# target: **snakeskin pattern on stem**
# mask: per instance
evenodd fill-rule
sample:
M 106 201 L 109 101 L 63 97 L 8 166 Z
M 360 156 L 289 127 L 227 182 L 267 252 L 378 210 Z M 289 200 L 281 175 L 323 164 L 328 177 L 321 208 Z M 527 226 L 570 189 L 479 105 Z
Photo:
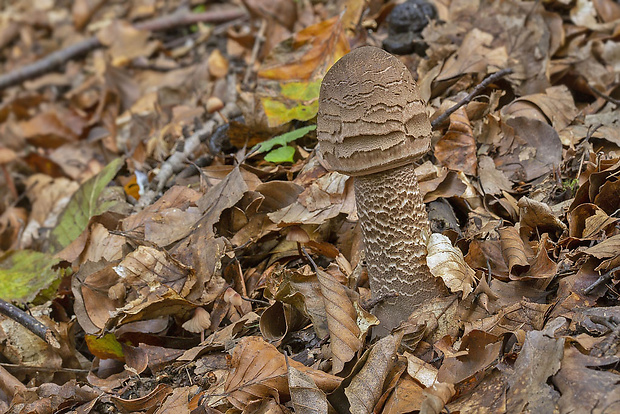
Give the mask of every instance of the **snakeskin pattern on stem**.
M 392 293 L 398 293 L 398 297 L 387 300 L 377 305 L 374 312 L 381 322 L 379 336 L 383 336 L 405 319 L 418 305 L 437 297 L 445 289 L 440 280 L 432 276 L 426 264 L 426 239 L 430 233 L 427 213 L 420 192 L 412 163 L 404 166 L 369 175 L 355 177 L 355 191 L 359 217 L 366 246 L 366 260 L 370 285 L 373 297 L 381 296 Z

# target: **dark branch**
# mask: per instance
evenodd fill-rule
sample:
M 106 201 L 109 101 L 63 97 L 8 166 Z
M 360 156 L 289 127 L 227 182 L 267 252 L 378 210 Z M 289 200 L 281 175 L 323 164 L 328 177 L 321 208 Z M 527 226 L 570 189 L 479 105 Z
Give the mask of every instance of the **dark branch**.
M 1 299 L 0 300 L 0 313 L 20 324 L 40 338 L 55 348 L 60 348 L 60 344 L 54 335 L 53 331 L 42 323 L 29 314 L 25 312 L 13 305 Z
M 513 73 L 513 70 L 510 68 L 506 68 L 492 74 L 485 79 L 478 85 L 473 89 L 473 91 L 460 101 L 438 117 L 433 121 L 431 123 L 432 127 L 435 128 L 442 124 L 448 117 L 462 106 L 467 104 L 485 88 L 491 83 L 509 74 Z
M 620 100 L 618 100 L 612 97 L 601 92 L 595 88 L 589 85 L 588 85 L 590 89 L 594 94 L 608 102 L 609 102 L 618 106 L 620 106 Z

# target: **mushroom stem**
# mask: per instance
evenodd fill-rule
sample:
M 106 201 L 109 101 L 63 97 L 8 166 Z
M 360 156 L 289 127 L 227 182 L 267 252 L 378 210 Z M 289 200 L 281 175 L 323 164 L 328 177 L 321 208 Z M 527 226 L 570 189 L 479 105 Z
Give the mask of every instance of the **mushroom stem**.
M 427 214 L 420 191 L 413 164 L 408 164 L 403 166 L 368 175 L 355 177 L 355 191 L 358 213 L 366 247 L 366 259 L 370 286 L 374 296 L 383 296 L 396 293 L 397 297 L 386 300 L 376 306 L 374 313 L 381 320 L 381 325 L 375 334 L 383 336 L 396 326 L 420 305 L 446 292 L 440 279 L 433 277 L 426 264 L 426 241 L 430 233 Z

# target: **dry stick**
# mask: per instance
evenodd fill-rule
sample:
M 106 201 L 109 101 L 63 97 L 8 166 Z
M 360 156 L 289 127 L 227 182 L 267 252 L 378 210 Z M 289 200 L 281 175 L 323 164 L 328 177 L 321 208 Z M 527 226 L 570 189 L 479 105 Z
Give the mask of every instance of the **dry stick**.
M 54 335 L 53 331 L 42 323 L 29 314 L 25 312 L 13 305 L 1 299 L 0 300 L 0 313 L 20 324 L 40 338 L 55 348 L 60 348 L 60 344 Z
M 264 37 L 267 25 L 266 19 L 262 19 L 260 28 L 258 33 L 255 39 L 255 42 L 252 51 L 250 62 L 247 67 L 243 82 L 243 85 L 249 85 L 249 79 L 254 70 L 254 65 L 257 59 L 258 55 L 261 45 L 265 39 Z
M 441 124 L 453 113 L 462 106 L 467 104 L 472 101 L 472 99 L 491 83 L 509 74 L 513 73 L 513 69 L 509 68 L 505 68 L 489 76 L 473 89 L 473 91 L 455 105 L 450 108 L 430 123 L 433 129 Z
M 0 91 L 9 87 L 40 76 L 49 72 L 67 62 L 84 54 L 103 46 L 97 37 L 93 36 L 63 49 L 56 51 L 33 63 L 17 69 L 7 74 L 0 76 Z M 196 13 L 184 12 L 158 18 L 134 25 L 136 29 L 151 31 L 161 31 L 183 26 L 194 24 L 199 22 L 208 23 L 217 23 L 229 21 L 242 17 L 246 15 L 246 11 L 241 9 L 228 10 L 213 12 Z
M 614 273 L 620 269 L 620 265 L 619 267 L 616 267 L 601 275 L 599 277 L 596 281 L 589 286 L 585 288 L 583 292 L 587 295 L 588 295 L 599 286 L 604 285 L 610 280 L 612 279 Z
M 615 99 L 608 95 L 607 95 L 593 87 L 589 85 L 588 86 L 589 88 L 594 94 L 608 102 L 609 102 L 618 106 L 620 106 L 620 100 Z

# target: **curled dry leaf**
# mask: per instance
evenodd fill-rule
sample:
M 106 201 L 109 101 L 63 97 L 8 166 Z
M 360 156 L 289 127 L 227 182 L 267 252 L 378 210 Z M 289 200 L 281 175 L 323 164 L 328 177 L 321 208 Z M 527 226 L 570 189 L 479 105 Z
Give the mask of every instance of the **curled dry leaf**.
M 326 311 L 320 284 L 315 273 L 310 270 L 309 266 L 305 266 L 301 268 L 293 270 L 287 269 L 284 273 L 284 278 L 278 289 L 275 299 L 291 305 L 302 311 L 312 322 L 314 330 L 319 338 L 326 338 L 329 334 Z
M 123 306 L 124 302 L 118 294 L 121 288 L 125 292 L 125 284 L 121 282 L 117 273 L 113 269 L 115 263 L 99 262 L 87 262 L 82 265 L 77 273 L 72 276 L 71 288 L 75 298 L 74 311 L 80 326 L 87 334 L 96 334 L 104 327 L 110 317 L 110 313 Z
M 225 384 L 225 391 L 231 404 L 240 409 L 244 408 L 250 401 L 266 397 L 289 397 L 289 385 L 287 379 L 287 369 L 284 355 L 279 352 L 274 346 L 267 343 L 259 337 L 244 337 L 239 342 L 233 353 L 231 363 L 231 369 Z M 319 389 L 325 392 L 331 392 L 340 384 L 341 378 L 305 366 L 297 361 L 289 360 L 289 365 L 305 373 L 311 377 Z
M 323 414 L 328 412 L 328 402 L 325 393 L 320 390 L 309 375 L 292 366 L 288 365 L 288 379 L 292 404 L 296 414 Z
M 520 238 L 518 230 L 514 227 L 504 227 L 497 230 L 499 231 L 500 237 L 502 253 L 504 259 L 508 266 L 510 274 L 520 275 L 527 272 L 530 267 L 528 260 L 528 256 L 526 252 L 526 245 L 524 245 L 523 240 Z
M 464 107 L 462 107 L 450 116 L 450 125 L 448 130 L 442 138 L 436 143 L 434 153 L 439 162 L 450 170 L 459 171 L 472 175 L 476 174 L 477 167 L 476 152 L 476 142 L 470 122 Z
M 503 46 L 493 49 L 489 48 L 493 40 L 493 35 L 475 28 L 467 33 L 460 46 L 458 51 L 447 59 L 440 74 L 437 76 L 436 81 L 442 81 L 454 78 L 465 73 L 470 73 L 485 72 L 489 66 L 494 67 L 504 67 L 507 62 L 507 57 L 506 48 Z
M 383 392 L 383 386 L 386 378 L 393 364 L 396 353 L 401 341 L 402 333 L 395 335 L 391 334 L 378 341 L 368 352 L 368 356 L 363 366 L 360 370 L 352 379 L 349 385 L 344 391 L 349 401 L 351 413 L 368 414 L 372 413 L 376 404 Z
M 287 333 L 296 331 L 303 328 L 307 323 L 307 318 L 299 311 L 297 307 L 291 305 L 280 301 L 277 301 L 270 306 L 262 313 L 259 324 L 260 331 L 264 338 L 270 341 L 278 341 L 284 338 Z
M 136 250 L 127 255 L 114 269 L 120 277 L 125 280 L 127 284 L 139 291 L 142 295 L 147 296 L 158 290 L 164 293 L 168 287 L 184 297 L 188 295 L 192 286 L 195 284 L 196 278 L 195 273 L 193 269 L 183 264 L 164 251 L 145 246 L 139 246 Z
M 553 234 L 558 232 L 561 233 L 567 230 L 567 226 L 552 212 L 550 207 L 546 204 L 523 196 L 518 203 L 520 219 L 520 234 L 524 236 L 528 237 L 535 232 L 539 234 L 545 233 L 549 233 Z
M 546 122 L 530 118 L 518 117 L 509 119 L 501 125 L 504 136 L 499 147 L 499 155 L 495 159 L 496 166 L 504 172 L 508 178 L 514 182 L 523 181 L 531 181 L 549 173 L 562 162 L 562 145 L 557 131 Z
M 427 398 L 423 402 L 420 410 L 420 414 L 438 414 L 442 412 L 443 408 L 455 393 L 455 388 L 453 384 L 437 383 L 423 391 Z
M 300 192 L 298 200 L 278 210 L 268 214 L 269 219 L 278 225 L 289 224 L 320 224 L 340 214 L 347 214 L 351 220 L 355 215 L 355 200 L 352 182 L 348 176 L 335 172 L 330 172 L 312 180 L 304 190 Z M 313 173 L 320 173 L 326 171 L 315 161 L 310 161 L 316 163 L 313 168 L 306 171 L 311 178 Z
M 441 234 L 433 233 L 430 238 L 427 247 L 428 252 L 427 259 L 427 263 L 432 274 L 436 277 L 441 277 L 446 285 L 452 292 L 463 291 L 463 298 L 465 298 L 473 291 L 473 287 L 475 283 L 475 272 L 465 261 L 462 253 L 459 249 L 452 246 L 449 238 Z
M 511 280 L 540 279 L 548 279 L 541 285 L 537 285 L 537 287 L 542 288 L 546 287 L 547 285 L 556 274 L 558 265 L 550 258 L 548 252 L 553 250 L 553 243 L 550 241 L 548 233 L 544 233 L 538 243 L 538 250 L 535 256 L 530 261 L 531 265 L 528 271 L 520 276 L 510 275 Z
M 357 314 L 353 305 L 347 294 L 346 288 L 327 272 L 317 269 L 317 275 L 323 296 L 327 319 L 328 328 L 330 333 L 331 349 L 333 356 L 333 372 L 338 373 L 344 368 L 344 364 L 349 361 L 354 357 L 356 352 L 360 350 L 363 344 L 359 337 L 360 335 L 360 330 L 357 324 Z
M 569 237 L 591 240 L 597 240 L 602 231 L 606 231 L 616 224 L 620 219 L 608 216 L 602 209 L 595 205 L 590 203 L 584 203 L 571 210 L 567 216 L 569 232 Z
M 132 59 L 143 56 L 148 56 L 156 50 L 157 46 L 157 42 L 149 41 L 150 36 L 150 32 L 145 30 L 139 30 L 126 22 L 115 21 L 99 32 L 97 37 L 101 43 L 107 46 L 112 59 L 112 66 L 122 66 L 128 63 Z
M 446 357 L 438 372 L 437 380 L 441 382 L 456 384 L 460 383 L 485 370 L 498 358 L 502 349 L 502 340 L 494 335 L 491 335 L 481 331 L 473 331 L 464 337 L 458 349 L 459 353 L 455 353 L 454 356 Z
M 559 372 L 553 376 L 553 383 L 561 393 L 558 404 L 561 412 L 599 412 L 603 413 L 614 411 L 618 406 L 620 390 L 617 373 L 603 370 L 603 366 L 617 361 L 617 357 L 601 358 L 582 353 L 576 346 L 565 347 Z M 582 396 L 589 396 L 583 399 Z
M 544 93 L 540 93 L 524 96 L 515 100 L 511 103 L 502 108 L 501 113 L 505 118 L 522 116 L 530 118 L 539 119 L 545 122 L 549 119 L 557 131 L 560 131 L 570 124 L 579 112 L 576 107 L 572 95 L 569 90 L 565 85 L 558 85 L 546 89 Z
M 417 380 L 426 387 L 430 387 L 436 383 L 438 370 L 436 368 L 412 354 L 408 352 L 405 352 L 404 355 L 407 359 L 407 373 L 413 378 Z

